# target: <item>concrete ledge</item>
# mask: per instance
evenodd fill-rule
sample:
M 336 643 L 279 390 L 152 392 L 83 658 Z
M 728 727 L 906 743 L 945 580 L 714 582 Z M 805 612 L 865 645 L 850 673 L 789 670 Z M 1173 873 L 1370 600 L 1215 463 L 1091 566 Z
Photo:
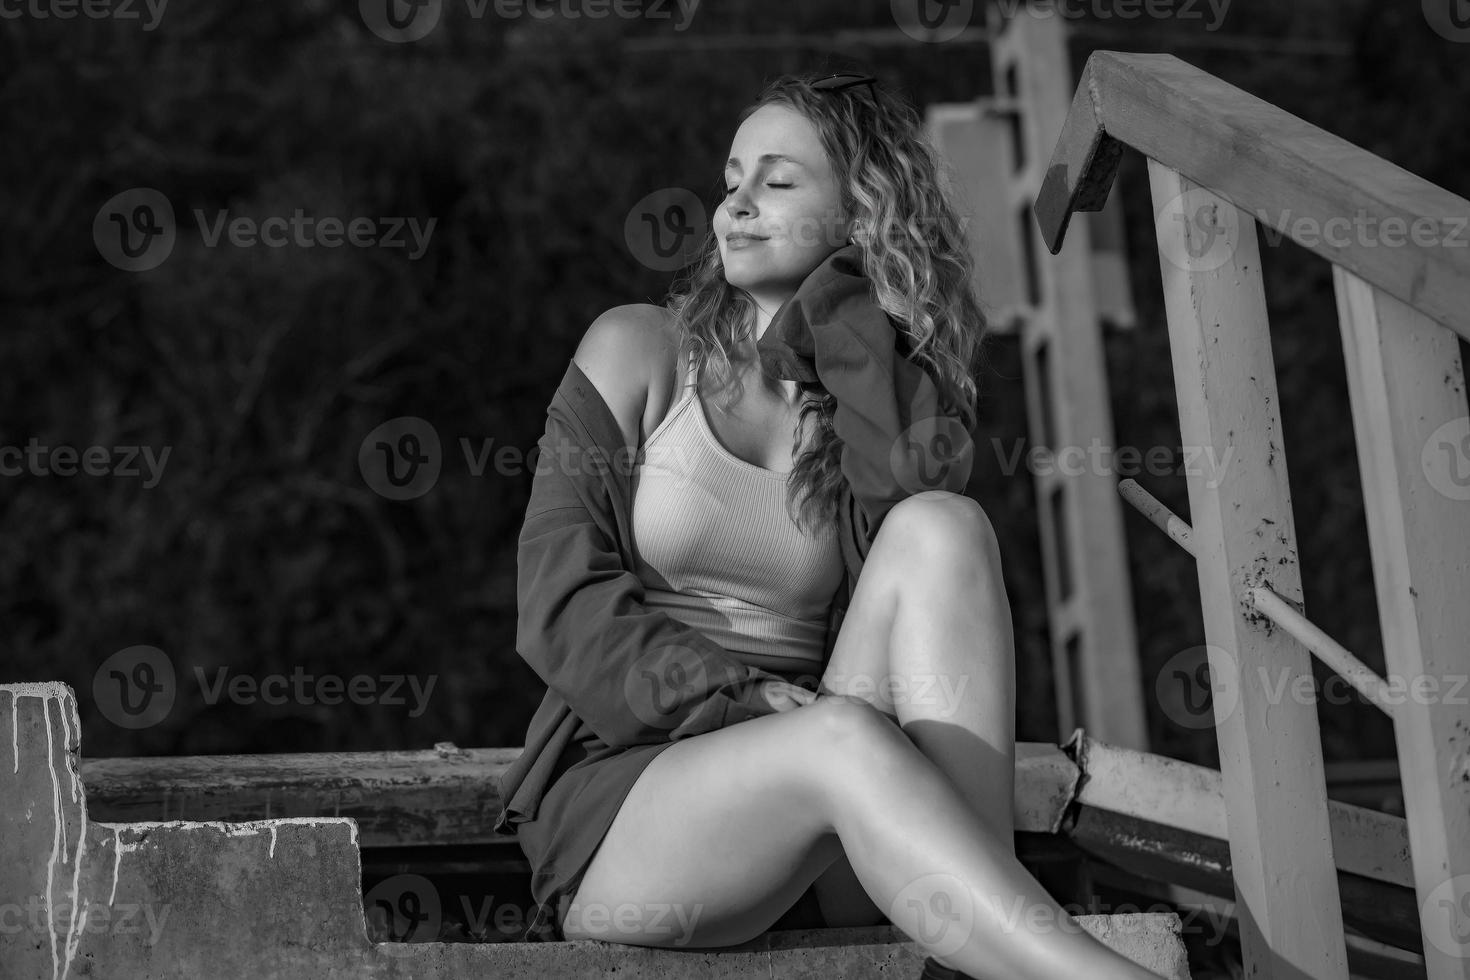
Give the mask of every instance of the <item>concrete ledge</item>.
M 70 976 L 259 976 L 266 965 L 284 970 L 308 963 L 305 952 L 329 955 L 346 963 L 346 954 L 367 952 L 356 824 L 345 818 L 295 818 L 231 824 L 178 822 L 114 824 L 89 822 L 77 761 L 80 731 L 74 695 L 64 684 L 0 685 L 0 731 L 9 742 L 10 765 L 0 768 L 0 959 L 6 976 L 63 979 Z
M 406 945 L 390 951 L 388 943 L 375 947 L 380 956 L 392 955 L 405 972 L 388 975 L 427 977 L 475 975 L 493 976 L 499 980 L 540 980 L 544 977 L 626 980 L 734 980 L 738 978 L 887 978 L 916 980 L 921 971 L 925 952 L 894 926 L 768 933 L 751 943 L 717 950 L 657 950 L 593 941 L 472 946 L 428 943 Z M 1075 917 L 1080 927 L 1112 948 L 1169 980 L 1190 980 L 1179 917 L 1173 914 L 1139 913 L 1124 915 L 1087 915 Z
M 0 765 L 0 968 L 7 980 L 101 978 L 256 980 L 262 976 L 324 980 L 492 977 L 513 980 L 546 977 L 631 978 L 918 977 L 923 951 L 895 927 L 768 933 L 745 945 L 714 950 L 665 950 L 589 941 L 561 943 L 374 943 L 367 940 L 357 826 L 352 819 L 299 817 L 238 823 L 202 822 L 102 823 L 90 821 L 78 761 L 81 734 L 74 693 L 64 684 L 0 685 L 0 759 L 9 754 L 11 766 Z M 1171 913 L 1077 917 L 1082 929 L 1169 980 L 1188 977 L 1179 918 Z

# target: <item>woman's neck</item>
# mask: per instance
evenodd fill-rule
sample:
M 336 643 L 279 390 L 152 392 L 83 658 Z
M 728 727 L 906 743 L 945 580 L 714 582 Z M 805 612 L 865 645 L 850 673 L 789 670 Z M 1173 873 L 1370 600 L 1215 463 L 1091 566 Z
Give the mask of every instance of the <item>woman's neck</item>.
M 767 394 L 784 402 L 789 406 L 797 406 L 804 398 L 795 381 L 767 377 L 760 368 L 757 360 L 749 369 L 752 375 Z M 755 315 L 751 346 L 757 343 L 769 327 L 776 314 L 790 295 L 778 297 L 763 296 L 759 297 L 751 296 Z
M 761 338 L 773 319 L 775 314 L 782 304 L 778 302 L 772 305 L 769 299 L 755 300 L 755 319 L 753 336 L 757 341 Z

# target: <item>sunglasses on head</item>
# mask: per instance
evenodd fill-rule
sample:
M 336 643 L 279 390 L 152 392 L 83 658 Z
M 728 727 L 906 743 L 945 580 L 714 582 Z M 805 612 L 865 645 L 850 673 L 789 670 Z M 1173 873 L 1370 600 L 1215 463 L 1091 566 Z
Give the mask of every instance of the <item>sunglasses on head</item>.
M 812 90 L 827 93 L 833 93 L 846 90 L 856 86 L 865 85 L 869 86 L 869 94 L 875 97 L 877 78 L 870 76 L 853 73 L 837 73 L 818 80 L 811 83 Z

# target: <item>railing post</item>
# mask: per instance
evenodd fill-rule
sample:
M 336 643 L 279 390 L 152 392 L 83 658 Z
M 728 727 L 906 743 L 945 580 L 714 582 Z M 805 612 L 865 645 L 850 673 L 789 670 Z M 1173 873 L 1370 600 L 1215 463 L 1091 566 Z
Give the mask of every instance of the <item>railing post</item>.
M 1309 651 L 1250 609 L 1245 592 L 1262 584 L 1299 605 L 1302 593 L 1256 228 L 1253 219 L 1235 205 L 1151 159 L 1149 166 L 1182 437 L 1186 455 L 1187 484 L 1210 670 L 1243 955 L 1249 976 L 1343 980 L 1348 977 L 1340 898 L 1332 848 L 1315 700 L 1296 696 L 1298 678 L 1312 679 Z
M 1436 322 L 1341 267 L 1333 267 L 1389 685 L 1397 700 L 1393 715 L 1427 973 L 1431 980 L 1470 980 L 1470 691 L 1465 688 L 1470 665 L 1470 603 L 1466 585 L 1470 572 L 1470 444 L 1464 377 L 1456 336 Z

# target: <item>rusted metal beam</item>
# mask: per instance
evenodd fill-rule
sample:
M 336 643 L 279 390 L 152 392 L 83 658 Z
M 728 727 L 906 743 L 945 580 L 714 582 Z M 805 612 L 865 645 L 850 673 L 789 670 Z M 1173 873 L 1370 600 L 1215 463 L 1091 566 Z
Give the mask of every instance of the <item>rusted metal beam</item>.
M 1390 717 L 1394 716 L 1397 699 L 1402 699 L 1402 692 L 1396 694 L 1385 680 L 1301 613 L 1270 587 L 1256 586 L 1247 591 L 1246 596 L 1253 606 L 1296 639 L 1352 686 L 1370 703 Z M 1130 479 L 1119 483 L 1119 493 L 1192 556 L 1196 554 L 1192 528 L 1134 481 Z

